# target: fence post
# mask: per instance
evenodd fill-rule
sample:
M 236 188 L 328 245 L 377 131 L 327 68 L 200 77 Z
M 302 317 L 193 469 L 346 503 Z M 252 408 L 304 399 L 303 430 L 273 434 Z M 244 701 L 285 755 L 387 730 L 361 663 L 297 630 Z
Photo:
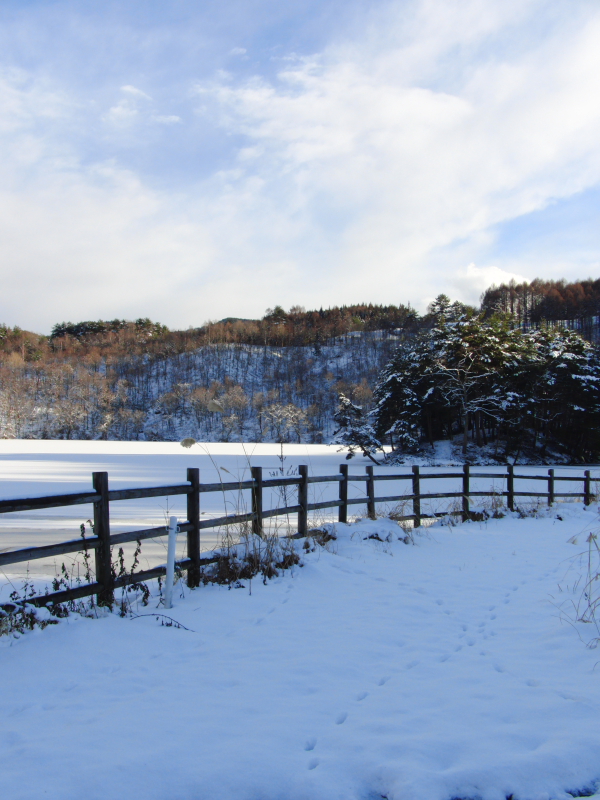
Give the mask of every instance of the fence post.
M 338 468 L 343 477 L 339 484 L 339 500 L 343 503 L 339 506 L 338 513 L 338 521 L 341 523 L 347 523 L 348 503 L 348 464 L 343 464 Z
M 469 472 L 470 468 L 469 465 L 464 465 L 463 470 L 463 476 L 462 480 L 463 484 L 462 493 L 462 521 L 465 522 L 469 519 L 470 513 L 469 499 L 470 487 L 470 476 Z
M 373 473 L 373 466 L 367 466 L 366 469 L 367 479 L 366 483 L 367 497 L 367 510 L 369 519 L 376 519 L 375 500 L 375 489 Z
M 514 511 L 514 467 L 511 465 L 507 465 L 507 506 L 510 511 Z
M 549 507 L 553 505 L 555 499 L 554 496 L 555 490 L 554 473 L 554 469 L 548 469 L 548 505 Z
M 584 475 L 584 505 L 589 506 L 591 503 L 591 479 L 589 470 L 585 470 Z
M 97 493 L 101 495 L 101 499 L 94 503 L 94 535 L 99 539 L 95 554 L 96 580 L 101 587 L 97 595 L 98 605 L 111 606 L 114 599 L 111 554 L 108 488 L 108 472 L 93 472 L 92 477 L 93 487 Z
M 305 537 L 307 533 L 308 496 L 308 465 L 299 465 L 298 469 L 299 471 L 300 481 L 298 485 L 298 504 L 300 507 L 298 514 L 298 534 Z
M 187 468 L 187 480 L 190 482 L 192 491 L 187 494 L 187 520 L 193 527 L 187 534 L 187 557 L 193 562 L 188 569 L 187 576 L 187 581 L 188 587 L 193 588 L 197 587 L 200 582 L 200 530 L 199 526 L 200 518 L 200 496 L 199 489 L 200 477 L 198 468 Z
M 263 522 L 263 486 L 262 467 L 257 466 L 251 468 L 251 473 L 254 484 L 252 491 L 252 511 L 253 515 L 252 526 L 252 532 L 262 538 Z
M 420 483 L 419 466 L 414 465 L 412 468 L 413 475 L 412 480 L 413 504 L 413 512 L 414 518 L 413 527 L 420 527 L 421 523 L 420 487 Z
M 167 610 L 172 608 L 172 599 L 174 584 L 174 570 L 176 551 L 176 545 L 178 529 L 177 519 L 174 515 L 169 518 L 168 535 L 167 568 L 166 567 L 165 589 L 164 606 Z

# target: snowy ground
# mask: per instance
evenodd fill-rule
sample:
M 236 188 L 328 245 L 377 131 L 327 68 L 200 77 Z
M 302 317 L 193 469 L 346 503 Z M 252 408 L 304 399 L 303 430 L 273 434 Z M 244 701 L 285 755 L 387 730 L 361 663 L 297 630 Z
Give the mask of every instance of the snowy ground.
M 600 650 L 585 647 L 598 633 L 593 625 L 576 622 L 576 607 L 584 589 L 588 534 L 600 528 L 597 505 L 560 504 L 531 518 L 509 517 L 450 528 L 437 525 L 416 534 L 414 547 L 397 539 L 405 533 L 388 520 L 337 527 L 337 540 L 302 556 L 303 564 L 264 585 L 257 578 L 237 589 L 209 585 L 179 596 L 170 615 L 186 628 L 162 627 L 157 597 L 138 619 L 71 617 L 43 630 L 0 640 L 0 779 L 2 796 L 15 800 L 88 800 L 214 800 L 450 800 L 454 798 L 564 800 L 581 791 L 593 792 L 600 777 Z M 199 466 L 203 480 L 246 476 L 249 464 L 261 464 L 267 472 L 278 469 L 278 446 L 221 444 L 188 450 L 166 443 L 0 441 L 0 495 L 7 498 L 86 490 L 93 470 L 108 470 L 112 488 L 184 482 L 186 466 Z M 4 515 L 0 522 L 0 549 L 73 537 L 92 509 Z M 114 531 L 162 523 L 166 509 L 161 499 L 110 505 Z M 334 474 L 344 457 L 336 448 L 286 445 L 285 471 L 306 462 L 312 474 Z M 0 599 L 5 599 L 23 571 L 19 565 L 0 579 Z M 144 545 L 147 563 L 164 560 L 164 540 Z M 203 496 L 203 513 L 221 515 L 223 497 Z M 402 492 L 402 485 L 386 481 L 377 493 Z M 169 512 L 183 514 L 182 498 L 171 498 Z M 431 491 L 450 491 L 450 482 L 430 481 Z M 351 461 L 350 473 L 363 473 L 365 461 Z M 321 500 L 338 490 L 318 484 Z M 557 474 L 581 474 L 581 468 L 559 468 Z M 519 473 L 540 474 L 542 467 L 518 469 Z M 364 483 L 355 483 L 352 492 L 364 492 Z M 366 538 L 375 532 L 387 542 Z
M 260 800 L 445 800 L 476 797 L 485 800 L 566 800 L 579 790 L 592 790 L 600 776 L 600 651 L 585 646 L 597 633 L 592 626 L 574 622 L 573 603 L 581 594 L 588 534 L 599 527 L 597 508 L 563 504 L 536 519 L 512 517 L 450 528 L 437 525 L 417 535 L 414 547 L 397 540 L 402 531 L 388 520 L 337 527 L 338 539 L 303 556 L 303 564 L 264 585 L 258 579 L 237 589 L 208 585 L 178 597 L 170 615 L 189 629 L 162 626 L 153 615 L 127 620 L 113 615 L 99 619 L 72 618 L 20 638 L 0 640 L 0 768 L 2 795 L 11 800 L 106 800 Z M 366 538 L 375 532 L 389 543 Z

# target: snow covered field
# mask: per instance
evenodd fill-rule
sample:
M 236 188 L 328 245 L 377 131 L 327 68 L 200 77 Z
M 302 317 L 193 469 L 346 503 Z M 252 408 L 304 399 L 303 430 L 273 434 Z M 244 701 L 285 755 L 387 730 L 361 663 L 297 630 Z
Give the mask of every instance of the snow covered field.
M 132 619 L 71 617 L 54 626 L 0 643 L 0 773 L 4 798 L 66 800 L 121 798 L 132 800 L 374 800 L 444 800 L 479 797 L 488 800 L 567 800 L 576 791 L 592 790 L 600 774 L 600 652 L 584 646 L 596 633 L 594 626 L 573 622 L 571 605 L 580 596 L 588 533 L 598 527 L 597 509 L 572 504 L 536 519 L 511 517 L 449 528 L 436 525 L 417 535 L 414 546 L 398 541 L 399 527 L 387 520 L 337 527 L 338 539 L 303 556 L 303 564 L 264 585 L 258 579 L 237 589 L 208 585 L 178 597 L 170 615 L 187 628 L 165 627 L 152 615 Z M 364 538 L 374 533 L 391 542 Z
M 337 539 L 302 555 L 302 563 L 264 585 L 258 578 L 236 589 L 210 585 L 191 591 L 179 586 L 173 610 L 164 612 L 155 597 L 139 618 L 67 618 L 55 626 L 0 641 L 0 783 L 2 796 L 14 800 L 101 800 L 119 798 L 134 800 L 433 800 L 476 798 L 491 800 L 563 800 L 600 787 L 600 650 L 585 647 L 599 633 L 593 625 L 577 622 L 574 606 L 584 590 L 589 534 L 600 529 L 597 507 L 572 503 L 541 510 L 536 518 L 508 517 L 450 527 L 436 525 L 416 532 L 414 546 L 398 540 L 403 531 L 389 519 L 335 527 Z M 117 486 L 177 483 L 188 466 L 199 466 L 206 478 L 217 466 L 242 470 L 247 463 L 236 445 L 213 445 L 212 457 L 164 445 L 65 442 L 2 442 L 2 495 L 6 497 L 82 490 L 92 470 L 107 469 Z M 335 472 L 341 457 L 333 448 L 287 447 L 288 464 L 309 463 L 314 472 Z M 252 462 L 276 469 L 276 447 L 262 445 L 252 453 Z M 166 613 L 184 627 L 165 627 L 152 612 Z M 137 506 L 139 518 L 162 513 Z

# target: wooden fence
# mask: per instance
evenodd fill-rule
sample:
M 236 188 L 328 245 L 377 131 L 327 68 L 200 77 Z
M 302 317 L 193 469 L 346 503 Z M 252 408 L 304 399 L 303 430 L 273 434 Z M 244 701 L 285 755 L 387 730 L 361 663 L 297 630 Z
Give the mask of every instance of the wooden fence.
M 168 529 L 164 526 L 117 534 L 110 534 L 110 503 L 115 501 L 179 495 L 187 495 L 187 520 L 179 525 L 179 530 L 187 533 L 187 557 L 176 563 L 179 569 L 187 571 L 187 583 L 191 588 L 199 585 L 202 567 L 218 561 L 218 557 L 202 558 L 200 548 L 200 530 L 234 524 L 251 523 L 252 533 L 261 536 L 265 519 L 282 515 L 297 514 L 298 531 L 293 538 L 302 538 L 308 534 L 308 512 L 338 507 L 338 522 L 347 522 L 349 505 L 366 505 L 368 517 L 375 518 L 377 503 L 408 502 L 412 504 L 412 513 L 395 519 L 411 522 L 417 528 L 423 519 L 446 515 L 448 511 L 429 515 L 422 512 L 421 501 L 440 498 L 461 500 L 461 511 L 451 511 L 466 520 L 471 517 L 470 499 L 476 497 L 504 497 L 509 510 L 515 510 L 515 497 L 546 497 L 549 506 L 558 498 L 581 498 L 589 506 L 592 498 L 590 470 L 586 470 L 582 476 L 556 476 L 553 468 L 545 475 L 518 475 L 510 465 L 504 472 L 487 473 L 471 471 L 469 465 L 456 472 L 422 473 L 417 465 L 409 473 L 375 474 L 372 466 L 367 466 L 364 474 L 349 476 L 348 465 L 342 464 L 337 475 L 309 477 L 307 465 L 298 466 L 298 476 L 264 479 L 262 467 L 251 467 L 251 480 L 222 483 L 200 483 L 199 468 L 187 469 L 187 482 L 180 485 L 136 489 L 110 490 L 107 472 L 95 472 L 92 476 L 93 490 L 89 492 L 33 498 L 0 501 L 0 513 L 27 511 L 87 504 L 93 504 L 94 537 L 0 553 L 0 568 L 13 564 L 76 552 L 94 550 L 96 582 L 28 599 L 28 603 L 37 606 L 68 601 L 97 594 L 98 604 L 112 604 L 115 589 L 166 575 L 166 565 L 118 577 L 113 576 L 111 553 L 112 546 L 168 535 Z M 200 520 L 200 498 L 203 493 L 238 491 L 251 491 L 251 512 Z M 264 510 L 263 505 L 264 489 L 297 486 L 297 505 Z M 309 503 L 309 484 L 339 483 L 338 499 Z M 433 479 L 462 479 L 461 491 L 422 493 L 421 482 Z M 375 496 L 375 483 L 380 481 L 408 481 L 411 492 L 403 495 Z M 502 479 L 507 487 L 502 491 L 471 491 L 471 478 Z M 544 481 L 547 491 L 515 491 L 517 480 Z M 349 498 L 348 487 L 350 482 L 365 482 L 365 495 Z M 557 492 L 556 488 L 558 482 L 578 482 L 583 491 Z

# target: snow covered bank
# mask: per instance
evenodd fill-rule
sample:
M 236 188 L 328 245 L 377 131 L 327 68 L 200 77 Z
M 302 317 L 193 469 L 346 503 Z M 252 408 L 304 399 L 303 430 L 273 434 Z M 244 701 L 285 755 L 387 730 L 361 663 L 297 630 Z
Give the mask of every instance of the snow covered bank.
M 136 618 L 70 619 L 17 640 L 3 640 L 0 649 L 2 795 L 13 800 L 72 800 L 126 797 L 130 800 L 330 800 L 386 797 L 390 800 L 449 800 L 453 798 L 564 800 L 600 779 L 598 652 L 584 646 L 596 633 L 590 625 L 568 624 L 569 601 L 577 597 L 587 534 L 598 525 L 597 509 L 563 505 L 538 519 L 508 518 L 447 528 L 435 525 L 409 546 L 398 540 L 399 528 L 387 520 L 337 527 L 338 539 L 303 555 L 303 563 L 265 585 L 256 580 L 238 589 L 207 585 L 178 599 L 170 615 L 187 628 L 165 627 L 153 615 Z

